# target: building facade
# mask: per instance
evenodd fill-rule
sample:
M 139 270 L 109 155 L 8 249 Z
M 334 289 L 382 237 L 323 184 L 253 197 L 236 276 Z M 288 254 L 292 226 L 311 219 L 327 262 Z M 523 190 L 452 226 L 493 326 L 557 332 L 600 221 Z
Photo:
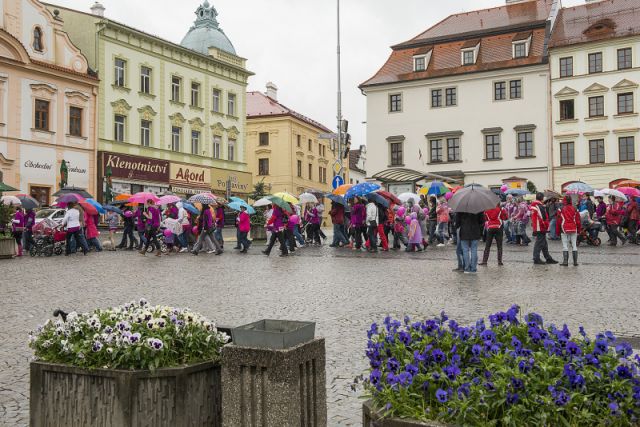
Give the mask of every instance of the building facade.
M 562 9 L 550 43 L 551 88 L 553 97 L 552 108 L 554 187 L 559 190 L 574 181 L 584 181 L 597 188 L 606 188 L 623 179 L 640 180 L 640 158 L 638 154 L 640 133 L 638 86 L 640 82 L 640 3 L 636 0 L 609 0 Z
M 105 190 L 109 180 L 114 193 L 134 193 L 139 191 L 168 192 L 186 196 L 210 189 L 217 194 L 245 196 L 252 191 L 252 177 L 247 168 L 245 140 L 245 93 L 250 73 L 246 68 L 246 59 L 237 56 L 233 45 L 219 27 L 217 10 L 206 1 L 196 11 L 196 20 L 180 45 L 168 41 L 104 17 L 104 8 L 97 3 L 89 14 L 56 6 L 48 8 L 58 10 L 71 39 L 85 52 L 92 67 L 98 71 L 101 78 L 99 108 L 99 173 L 100 190 Z
M 333 167 L 339 154 L 334 152 L 330 141 L 319 138 L 320 134 L 332 133 L 327 127 L 279 103 L 277 97 L 277 87 L 270 82 L 267 86 L 267 93 L 251 92 L 247 93 L 247 145 L 249 169 L 253 172 L 256 181 L 264 180 L 270 193 L 285 191 L 295 195 L 308 191 L 316 193 L 327 193 L 332 191 Z M 349 172 L 345 166 L 342 177 L 348 182 Z
M 53 203 L 53 195 L 64 183 L 87 189 L 91 193 L 95 192 L 96 160 L 96 103 L 99 82 L 95 74 L 91 72 L 87 60 L 76 46 L 69 40 L 58 17 L 36 0 L 4 0 L 0 5 L 0 180 L 39 200 L 44 206 Z
M 530 180 L 538 188 L 548 188 L 551 181 L 549 141 L 551 137 L 549 103 L 550 83 L 546 44 L 560 4 L 558 0 L 513 0 L 500 7 L 452 15 L 411 40 L 392 47 L 393 51 L 389 59 L 375 75 L 360 86 L 367 99 L 367 122 L 368 176 L 389 175 L 389 169 L 406 169 L 466 183 L 476 183 L 497 188 L 509 180 L 509 185 L 520 187 Z M 399 182 L 395 187 L 404 191 L 411 189 Z M 515 176 L 523 178 L 525 183 L 509 179 Z
M 358 149 L 354 149 L 350 150 L 349 155 L 349 184 L 353 184 L 353 185 L 367 181 L 366 180 L 367 175 L 366 168 L 366 145 L 361 145 Z

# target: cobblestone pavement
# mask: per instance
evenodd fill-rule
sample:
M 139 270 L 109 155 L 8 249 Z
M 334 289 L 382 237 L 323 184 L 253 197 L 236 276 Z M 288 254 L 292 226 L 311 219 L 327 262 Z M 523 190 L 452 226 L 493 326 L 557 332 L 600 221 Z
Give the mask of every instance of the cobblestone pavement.
M 430 248 L 424 254 L 382 253 L 374 255 L 344 249 L 306 248 L 287 258 L 265 257 L 256 246 L 245 256 L 227 252 L 222 257 L 181 255 L 161 258 L 141 256 L 130 252 L 105 252 L 98 255 L 13 260 L 0 262 L 0 320 L 0 426 L 22 426 L 28 424 L 28 394 L 30 350 L 26 345 L 28 331 L 51 316 L 52 309 L 83 310 L 109 306 L 145 296 L 151 303 L 190 307 L 224 325 L 235 325 L 263 318 L 278 318 L 317 321 L 317 335 L 327 337 L 327 377 L 329 424 L 333 426 L 360 425 L 361 398 L 350 387 L 354 377 L 366 368 L 363 353 L 369 322 L 380 321 L 388 314 L 424 318 L 439 313 L 442 309 L 461 322 L 472 322 L 481 316 L 517 303 L 525 310 L 535 310 L 551 321 L 566 322 L 574 328 L 583 323 L 592 334 L 606 329 L 635 336 L 640 329 L 640 312 L 637 307 L 640 247 L 628 245 L 624 247 L 583 248 L 580 255 L 581 267 L 535 266 L 531 264 L 531 247 L 506 247 L 504 268 L 497 267 L 494 253 L 489 266 L 474 276 L 451 272 L 455 265 L 453 247 Z M 561 258 L 560 246 L 553 241 L 551 251 Z

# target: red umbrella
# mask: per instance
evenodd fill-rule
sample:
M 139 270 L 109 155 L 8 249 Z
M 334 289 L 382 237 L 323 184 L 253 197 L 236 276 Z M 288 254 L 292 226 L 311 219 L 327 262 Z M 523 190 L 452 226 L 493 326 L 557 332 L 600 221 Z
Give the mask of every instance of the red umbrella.
M 395 195 L 387 191 L 383 190 L 378 190 L 377 193 L 381 196 L 393 203 L 397 205 L 401 205 L 402 203 L 400 199 Z
M 85 212 L 92 216 L 97 215 L 98 215 L 98 211 L 97 211 L 96 207 L 85 201 L 80 201 L 79 204 L 83 209 Z

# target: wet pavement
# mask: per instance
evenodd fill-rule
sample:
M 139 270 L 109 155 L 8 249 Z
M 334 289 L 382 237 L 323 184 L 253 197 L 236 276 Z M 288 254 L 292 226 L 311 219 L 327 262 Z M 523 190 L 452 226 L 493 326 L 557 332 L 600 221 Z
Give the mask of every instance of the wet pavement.
M 582 323 L 592 335 L 604 329 L 627 335 L 639 335 L 640 315 L 636 298 L 640 274 L 640 247 L 629 245 L 623 247 L 581 248 L 580 267 L 536 266 L 531 265 L 531 247 L 505 247 L 505 267 L 497 267 L 494 253 L 488 268 L 480 268 L 478 275 L 464 275 L 451 271 L 455 266 L 454 247 L 430 248 L 424 253 L 407 254 L 403 252 L 370 254 L 325 246 L 299 249 L 292 257 L 280 258 L 275 251 L 269 259 L 260 253 L 261 247 L 256 246 L 245 256 L 228 251 L 222 256 L 184 254 L 162 258 L 144 257 L 132 252 L 107 252 L 67 257 L 31 258 L 0 262 L 0 321 L 0 426 L 28 426 L 28 394 L 30 350 L 27 345 L 27 333 L 47 319 L 55 308 L 83 311 L 110 306 L 145 296 L 151 303 L 190 307 L 223 325 L 237 325 L 263 318 L 275 318 L 317 321 L 316 335 L 326 337 L 329 426 L 361 425 L 361 398 L 350 387 L 354 378 L 366 368 L 363 352 L 366 344 L 366 331 L 372 321 L 380 322 L 387 315 L 427 318 L 443 310 L 463 324 L 516 303 L 526 311 L 536 311 L 550 321 L 569 324 L 573 329 Z M 550 247 L 556 258 L 561 258 L 560 245 L 553 241 Z

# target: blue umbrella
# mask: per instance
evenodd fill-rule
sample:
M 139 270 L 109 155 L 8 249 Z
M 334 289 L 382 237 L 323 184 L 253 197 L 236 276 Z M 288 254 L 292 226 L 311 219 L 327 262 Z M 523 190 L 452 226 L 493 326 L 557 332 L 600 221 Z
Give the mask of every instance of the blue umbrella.
M 108 211 L 118 213 L 116 214 L 122 215 L 125 213 L 120 209 L 118 207 L 107 204 L 104 204 L 102 207 L 104 211 Z
M 90 199 L 86 199 L 86 202 L 95 207 L 99 214 L 104 214 L 107 212 L 106 211 L 100 203 L 93 199 L 89 198 Z
M 183 204 L 183 208 L 189 212 L 193 214 L 198 215 L 201 213 L 195 206 L 187 202 L 182 202 Z
M 530 194 L 530 192 L 526 190 L 518 189 L 510 189 L 506 191 L 505 194 L 510 195 L 521 196 L 525 195 Z
M 241 207 L 245 207 L 248 214 L 252 215 L 256 213 L 256 210 L 245 202 L 244 201 L 240 202 L 235 201 L 230 203 L 227 206 L 232 209 L 237 211 L 241 211 L 240 210 Z
M 330 194 L 325 195 L 328 199 L 336 203 L 346 206 L 347 204 L 346 200 L 342 196 L 329 193 Z
M 373 203 L 379 204 L 386 208 L 388 208 L 390 205 L 389 201 L 383 197 L 378 194 L 374 192 L 375 193 L 370 193 L 365 196 L 370 202 L 375 202 Z
M 356 197 L 361 197 L 380 189 L 380 185 L 368 182 L 363 182 L 365 183 L 360 183 L 355 185 L 346 192 L 345 197 L 346 200 Z
M 235 202 L 244 203 L 246 202 L 242 199 L 238 197 L 230 197 L 230 202 Z
M 429 195 L 440 196 L 445 195 L 449 190 L 442 182 L 438 181 L 433 181 L 430 186 L 427 194 Z

